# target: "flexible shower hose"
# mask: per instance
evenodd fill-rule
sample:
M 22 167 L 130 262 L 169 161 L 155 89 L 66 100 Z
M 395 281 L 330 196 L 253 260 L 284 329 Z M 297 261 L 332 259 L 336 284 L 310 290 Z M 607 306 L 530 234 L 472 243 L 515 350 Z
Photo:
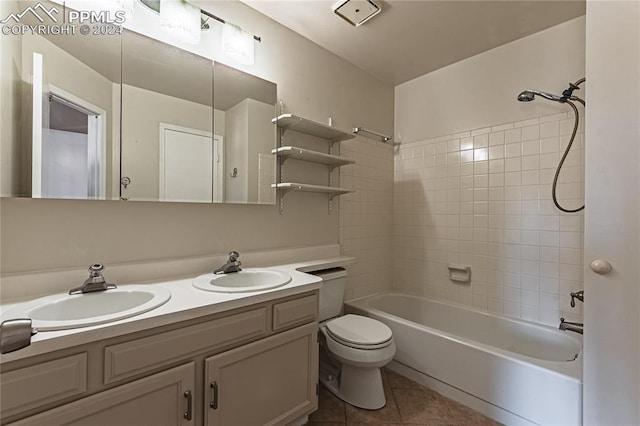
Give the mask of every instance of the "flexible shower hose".
M 566 100 L 565 103 L 569 104 L 572 108 L 574 112 L 575 116 L 575 120 L 573 129 L 571 137 L 557 168 L 555 174 L 552 186 L 552 198 L 555 205 L 558 209 L 564 212 L 569 213 L 575 213 L 583 210 L 585 206 L 583 204 L 581 207 L 574 209 L 566 209 L 560 205 L 557 199 L 557 184 L 560 173 L 563 165 L 569 153 L 577 133 L 578 128 L 579 124 L 579 113 L 577 108 L 573 102 Z M 578 99 L 579 100 L 584 106 L 584 102 Z

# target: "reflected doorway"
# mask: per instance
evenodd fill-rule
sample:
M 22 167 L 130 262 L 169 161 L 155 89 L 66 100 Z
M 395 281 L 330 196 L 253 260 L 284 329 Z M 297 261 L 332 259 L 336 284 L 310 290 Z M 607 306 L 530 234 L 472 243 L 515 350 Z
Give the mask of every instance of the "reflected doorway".
M 224 148 L 222 136 L 213 135 L 209 132 L 174 125 L 166 123 L 160 123 L 160 152 L 159 201 L 218 203 L 223 202 L 224 197 L 223 190 Z
M 84 100 L 47 82 L 43 72 L 43 54 L 33 53 L 32 108 L 32 198 L 104 199 L 106 192 L 106 112 Z
M 63 97 L 50 93 L 48 97 L 49 105 L 49 128 L 44 139 L 42 149 L 42 198 L 52 198 L 99 199 L 101 194 L 100 159 L 99 142 L 100 138 L 98 132 L 101 126 L 101 116 L 80 106 Z

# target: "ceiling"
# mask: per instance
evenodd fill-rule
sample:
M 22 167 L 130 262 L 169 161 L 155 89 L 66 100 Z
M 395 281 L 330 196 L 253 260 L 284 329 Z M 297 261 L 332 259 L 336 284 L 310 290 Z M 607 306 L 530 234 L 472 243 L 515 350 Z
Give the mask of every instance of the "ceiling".
M 388 84 L 397 85 L 422 75 L 475 55 L 585 14 L 585 0 L 508 0 L 496 1 L 474 0 L 387 0 L 382 2 L 382 12 L 368 22 L 357 28 L 352 26 L 333 13 L 332 6 L 337 2 L 312 0 L 298 1 L 243 0 L 246 4 L 332 52 Z

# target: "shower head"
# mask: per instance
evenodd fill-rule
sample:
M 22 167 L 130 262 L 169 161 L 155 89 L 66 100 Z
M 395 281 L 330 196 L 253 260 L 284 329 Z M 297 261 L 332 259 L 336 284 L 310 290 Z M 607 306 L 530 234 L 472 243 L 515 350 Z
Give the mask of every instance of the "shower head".
M 529 102 L 534 100 L 535 96 L 532 92 L 528 91 L 524 91 L 520 93 L 517 98 L 519 102 Z
M 548 100 L 564 103 L 566 100 L 560 96 L 552 94 L 545 92 L 534 90 L 525 90 L 518 95 L 517 100 L 523 102 L 529 102 L 534 100 L 536 95 L 540 96 Z

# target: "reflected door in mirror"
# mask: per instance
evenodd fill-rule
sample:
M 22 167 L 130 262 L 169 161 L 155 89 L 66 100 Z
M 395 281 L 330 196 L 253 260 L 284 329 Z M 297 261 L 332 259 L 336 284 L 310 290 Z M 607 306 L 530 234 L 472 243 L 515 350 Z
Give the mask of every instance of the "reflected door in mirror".
M 160 200 L 178 202 L 222 202 L 223 196 L 223 189 L 222 174 L 223 166 L 221 149 L 223 139 L 219 136 L 214 137 L 209 133 L 186 128 L 162 124 L 161 129 L 160 164 Z

